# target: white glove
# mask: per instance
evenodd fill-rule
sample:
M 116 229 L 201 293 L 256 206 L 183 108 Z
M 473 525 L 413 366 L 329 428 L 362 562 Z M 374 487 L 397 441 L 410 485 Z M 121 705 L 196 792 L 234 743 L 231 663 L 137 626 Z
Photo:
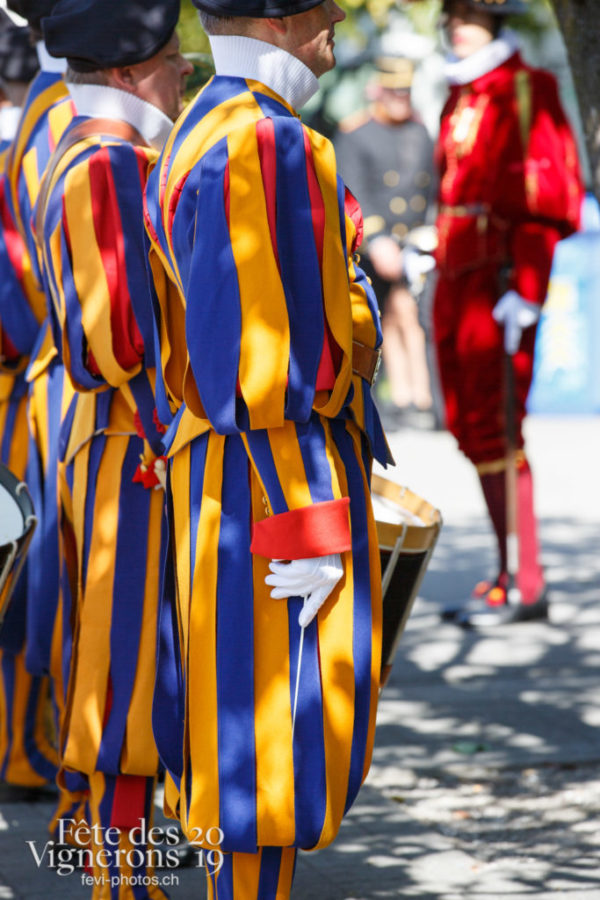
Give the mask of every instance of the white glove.
M 343 575 L 343 569 L 340 554 L 332 554 L 326 556 L 293 560 L 288 563 L 278 560 L 272 560 L 269 566 L 271 573 L 265 579 L 265 583 L 273 588 L 270 595 L 274 599 L 283 599 L 292 596 L 305 597 L 305 602 L 298 619 L 299 626 L 303 628 L 310 623 Z
M 423 286 L 426 275 L 435 268 L 436 263 L 434 257 L 428 253 L 423 253 L 408 244 L 403 251 L 402 260 L 403 272 L 408 282 L 411 292 L 415 293 L 419 293 Z
M 515 290 L 509 290 L 500 299 L 495 306 L 492 313 L 495 320 L 500 324 L 504 324 L 504 349 L 510 355 L 514 355 L 518 350 L 523 330 L 538 321 L 541 311 L 541 305 L 524 299 Z

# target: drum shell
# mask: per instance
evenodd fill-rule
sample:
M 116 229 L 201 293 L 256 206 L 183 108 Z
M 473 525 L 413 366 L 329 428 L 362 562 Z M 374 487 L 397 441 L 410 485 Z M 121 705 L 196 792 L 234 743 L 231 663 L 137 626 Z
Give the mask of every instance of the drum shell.
M 21 534 L 12 541 L 8 541 L 0 545 L 0 628 L 6 616 L 16 584 L 22 569 L 37 522 L 32 501 L 29 492 L 25 483 L 20 481 L 6 466 L 0 463 L 0 489 L 9 494 L 18 506 L 23 520 L 23 526 Z
M 440 511 L 406 487 L 401 486 L 374 474 L 371 485 L 372 493 L 397 506 L 399 513 L 408 513 L 422 524 L 413 524 L 409 521 L 396 524 L 376 520 L 382 575 L 383 617 L 381 687 L 385 685 L 391 670 L 395 653 L 441 530 L 442 520 Z

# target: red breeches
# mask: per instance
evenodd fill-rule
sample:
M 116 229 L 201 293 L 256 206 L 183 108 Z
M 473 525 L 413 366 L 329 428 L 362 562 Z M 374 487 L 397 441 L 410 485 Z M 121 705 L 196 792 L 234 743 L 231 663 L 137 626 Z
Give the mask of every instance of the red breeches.
M 492 317 L 492 310 L 499 295 L 497 266 L 488 265 L 451 279 L 441 274 L 438 282 L 434 306 L 434 331 L 446 411 L 447 427 L 456 438 L 462 451 L 474 463 L 489 462 L 503 457 L 506 451 L 503 330 Z M 513 358 L 516 389 L 517 447 L 523 447 L 521 426 L 525 413 L 525 403 L 531 382 L 536 328 L 532 326 L 524 332 L 519 350 Z

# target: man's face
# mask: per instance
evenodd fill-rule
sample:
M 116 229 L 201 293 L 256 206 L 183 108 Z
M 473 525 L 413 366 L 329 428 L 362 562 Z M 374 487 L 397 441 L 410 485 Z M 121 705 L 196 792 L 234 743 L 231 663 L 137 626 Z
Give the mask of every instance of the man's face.
M 135 77 L 135 92 L 139 97 L 156 106 L 174 121 L 182 110 L 183 97 L 187 78 L 193 70 L 193 65 L 181 55 L 179 48 L 179 39 L 175 33 L 158 54 L 146 61 L 131 67 Z
M 334 36 L 335 24 L 345 19 L 345 12 L 332 0 L 324 0 L 319 5 L 301 13 L 285 18 L 289 26 L 289 42 L 285 48 L 304 63 L 313 73 L 317 78 L 335 66 L 334 45 Z
M 411 97 L 410 89 L 390 88 L 381 88 L 380 97 L 380 101 L 383 106 L 390 121 L 400 123 L 410 118 L 412 114 Z
M 446 31 L 454 54 L 461 59 L 471 55 L 493 40 L 496 21 L 493 14 L 473 8 L 463 0 L 452 0 L 447 4 L 444 19 Z

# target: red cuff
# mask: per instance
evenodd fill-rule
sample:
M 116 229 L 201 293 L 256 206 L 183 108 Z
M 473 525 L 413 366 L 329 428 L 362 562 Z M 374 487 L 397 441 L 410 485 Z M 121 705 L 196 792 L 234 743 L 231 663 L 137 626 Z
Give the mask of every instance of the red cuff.
M 270 559 L 300 559 L 344 552 L 351 549 L 351 538 L 348 511 L 350 501 L 348 497 L 335 500 L 322 502 L 269 517 L 253 524 L 251 552 Z

